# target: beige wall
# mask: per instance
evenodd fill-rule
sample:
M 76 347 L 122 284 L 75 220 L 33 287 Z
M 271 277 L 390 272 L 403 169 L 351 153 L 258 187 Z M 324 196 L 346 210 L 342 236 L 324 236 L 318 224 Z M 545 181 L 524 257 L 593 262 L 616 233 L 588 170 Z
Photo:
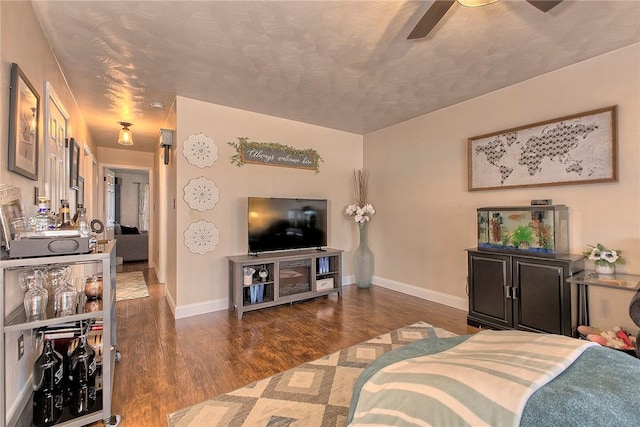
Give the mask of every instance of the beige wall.
M 178 147 L 177 136 L 175 131 L 177 127 L 176 101 L 170 107 L 168 116 L 163 128 L 173 130 L 173 146 L 170 151 L 169 165 L 164 165 L 164 150 L 159 148 L 156 154 L 156 168 L 155 173 L 158 178 L 159 188 L 154 206 L 155 215 L 158 219 L 158 226 L 154 228 L 154 233 L 157 237 L 158 246 L 154 248 L 153 257 L 156 261 L 156 274 L 160 282 L 166 284 L 166 295 L 174 310 L 177 292 L 176 283 L 176 219 L 174 202 L 176 198 L 176 182 Z
M 46 81 L 50 82 L 70 116 L 69 136 L 73 136 L 79 143 L 93 149 L 93 144 L 82 113 L 76 104 L 53 55 L 31 7 L 31 3 L 27 1 L 7 2 L 3 0 L 0 4 L 0 81 L 2 85 L 0 92 L 0 126 L 1 144 L 0 183 L 14 185 L 21 189 L 23 206 L 27 215 L 35 214 L 34 188 L 39 188 L 44 195 L 43 105 Z M 12 63 L 17 63 L 40 95 L 39 130 L 38 140 L 39 146 L 39 154 L 38 181 L 31 180 L 8 170 L 7 143 L 10 70 Z M 18 363 L 17 354 L 17 343 L 18 333 L 8 333 L 5 341 L 6 373 L 5 391 L 8 404 L 7 411 L 11 415 L 18 395 L 29 391 L 22 388 L 29 385 L 28 379 L 35 358 L 33 354 L 30 334 L 24 334 L 26 354 Z M 17 298 L 8 298 L 5 302 L 5 309 L 10 311 L 23 303 L 21 293 L 9 292 Z M 75 192 L 69 191 L 70 203 L 75 203 Z M 92 186 L 92 182 L 89 178 L 84 185 Z
M 570 247 L 572 253 L 580 253 L 590 244 L 600 243 L 622 250 L 627 261 L 624 271 L 640 274 L 640 45 L 634 45 L 424 116 L 364 136 L 364 164 L 370 171 L 370 200 L 378 210 L 370 228 L 370 242 L 376 257 L 376 279 L 387 286 L 466 306 L 466 249 L 476 245 L 475 209 L 482 206 L 528 205 L 531 199 L 551 198 L 557 204 L 568 205 L 570 214 Z M 492 132 L 618 104 L 619 182 L 614 183 L 467 192 L 467 138 Z M 607 293 L 607 299 L 592 300 L 592 323 L 603 326 L 628 325 L 635 328 L 627 316 L 630 293 L 614 290 Z
M 133 168 L 144 168 L 153 169 L 155 165 L 154 153 L 144 152 L 126 148 L 118 149 L 102 147 L 98 147 L 97 156 L 101 165 L 115 165 Z
M 247 234 L 246 201 L 248 196 L 325 198 L 329 200 L 329 246 L 352 251 L 354 242 L 355 226 L 342 215 L 345 206 L 351 202 L 351 175 L 353 169 L 362 166 L 362 136 L 316 126 L 179 97 L 177 101 L 177 231 L 176 262 L 178 267 L 176 304 L 179 318 L 181 308 L 192 314 L 197 312 L 226 307 L 228 294 L 227 256 L 247 253 Z M 318 175 L 314 171 L 256 165 L 234 166 L 229 159 L 236 151 L 227 142 L 237 141 L 237 137 L 246 137 L 257 142 L 275 142 L 300 148 L 314 148 L 324 159 Z M 183 198 L 183 189 L 190 179 L 201 176 L 213 180 L 220 190 L 220 200 L 213 210 L 201 212 L 189 208 Z M 183 234 L 188 225 L 202 219 L 214 223 L 220 232 L 220 242 L 213 252 L 202 255 L 191 253 L 183 243 Z M 182 154 L 182 143 L 189 135 L 201 133 L 213 139 L 218 148 L 218 159 L 211 167 L 201 168 L 190 165 Z
M 77 105 L 43 33 L 39 30 L 40 26 L 34 13 L 30 2 L 22 1 L 14 2 L 0 2 L 0 81 L 7 90 L 0 91 L 0 135 L 5 135 L 2 139 L 2 167 L 0 167 L 0 183 L 15 185 L 21 188 L 24 208 L 27 214 L 33 214 L 36 209 L 33 196 L 35 186 L 40 189 L 41 194 L 44 194 L 44 171 L 43 116 L 45 96 L 45 83 L 49 81 L 70 116 L 69 136 L 75 138 L 82 146 L 87 145 L 92 151 L 94 146 L 83 115 Z M 16 173 L 8 171 L 7 142 L 9 114 L 9 88 L 11 63 L 17 63 L 40 96 L 40 105 L 38 131 L 39 154 L 38 181 L 33 181 Z M 73 207 L 75 204 L 75 192 L 69 191 L 68 196 Z M 85 185 L 91 184 L 91 181 L 85 181 Z

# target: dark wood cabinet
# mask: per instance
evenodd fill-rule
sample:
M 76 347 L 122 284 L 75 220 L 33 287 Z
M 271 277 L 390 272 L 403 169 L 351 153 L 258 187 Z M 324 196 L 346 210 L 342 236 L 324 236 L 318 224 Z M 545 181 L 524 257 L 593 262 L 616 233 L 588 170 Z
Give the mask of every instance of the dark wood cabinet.
M 583 257 L 579 255 L 534 256 L 509 254 L 485 251 L 468 250 L 468 259 L 469 311 L 466 323 L 473 326 L 500 329 L 517 329 L 538 332 L 543 332 L 574 336 L 577 326 L 577 315 L 576 296 L 572 296 L 571 285 L 566 282 L 567 278 L 583 269 Z

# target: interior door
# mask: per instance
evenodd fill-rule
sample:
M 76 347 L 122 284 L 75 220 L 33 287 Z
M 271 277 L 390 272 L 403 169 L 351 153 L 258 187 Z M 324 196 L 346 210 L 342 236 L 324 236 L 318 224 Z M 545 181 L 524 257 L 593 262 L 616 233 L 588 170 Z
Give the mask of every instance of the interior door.
M 65 141 L 67 137 L 67 132 L 69 116 L 57 97 L 53 89 L 47 81 L 46 91 L 47 91 L 45 114 L 46 125 L 45 134 L 45 149 L 47 161 L 45 167 L 45 193 L 50 199 L 50 204 L 52 212 L 59 212 L 60 204 L 60 199 L 68 199 L 68 191 L 66 167 L 66 154 Z

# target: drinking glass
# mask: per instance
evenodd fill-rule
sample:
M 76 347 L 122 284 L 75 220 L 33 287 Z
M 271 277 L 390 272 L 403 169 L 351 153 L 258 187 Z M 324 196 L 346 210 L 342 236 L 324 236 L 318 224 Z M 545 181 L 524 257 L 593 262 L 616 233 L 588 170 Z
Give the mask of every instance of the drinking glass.
M 23 300 L 26 315 L 28 319 L 32 320 L 41 318 L 45 315 L 48 301 L 48 294 L 44 286 L 44 273 L 39 269 L 28 269 L 20 272 L 19 277 L 22 289 L 25 291 L 24 302 Z

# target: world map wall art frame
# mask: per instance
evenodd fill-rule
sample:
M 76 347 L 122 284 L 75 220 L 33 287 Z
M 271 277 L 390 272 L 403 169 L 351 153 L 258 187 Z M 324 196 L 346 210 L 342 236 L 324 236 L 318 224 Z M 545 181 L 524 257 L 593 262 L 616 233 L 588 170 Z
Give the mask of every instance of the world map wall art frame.
M 468 187 L 469 191 L 610 182 L 617 181 L 617 105 L 599 109 L 474 137 L 468 139 Z

